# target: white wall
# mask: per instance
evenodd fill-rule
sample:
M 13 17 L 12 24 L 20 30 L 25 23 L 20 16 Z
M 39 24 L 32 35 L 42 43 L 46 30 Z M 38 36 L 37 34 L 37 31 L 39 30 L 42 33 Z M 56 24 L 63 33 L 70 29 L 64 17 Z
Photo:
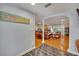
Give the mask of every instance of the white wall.
M 35 42 L 34 44 L 35 40 L 34 31 L 34 26 L 35 22 L 34 15 L 26 11 L 21 10 L 12 6 L 7 6 L 5 3 L 4 5 L 0 5 L 1 9 L 0 7 L 0 11 L 4 11 L 15 15 L 22 16 L 28 18 L 32 19 L 31 20 L 31 23 L 29 24 L 22 24 L 16 23 L 4 22 L 0 21 L 0 56 L 3 55 L 3 56 L 6 55 L 4 56 L 12 55 L 16 55 L 23 52 L 28 49 L 31 48 L 33 48 L 35 45 L 34 46 Z
M 36 15 L 35 16 L 35 24 L 42 24 L 42 18 L 44 17 Z
M 69 46 L 69 50 L 71 53 L 78 54 L 78 51 L 77 51 L 75 43 L 78 38 L 79 40 L 79 16 L 77 14 L 76 9 L 74 10 L 72 10 L 69 15 L 70 19 L 70 35 Z
M 69 47 L 68 51 L 71 53 L 79 55 L 79 54 L 76 48 L 75 42 L 78 38 L 79 40 L 79 16 L 77 14 L 76 9 L 72 9 L 74 10 L 70 10 L 66 12 L 62 13 L 49 16 L 44 18 L 45 19 L 52 17 L 60 16 L 64 16 L 69 17 L 69 28 L 70 26 L 69 31 L 69 35 L 70 33 L 69 40 Z

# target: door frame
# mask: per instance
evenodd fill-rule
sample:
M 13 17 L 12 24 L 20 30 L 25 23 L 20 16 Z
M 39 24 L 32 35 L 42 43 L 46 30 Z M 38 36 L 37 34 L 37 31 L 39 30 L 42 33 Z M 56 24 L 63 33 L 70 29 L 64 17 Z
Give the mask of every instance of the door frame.
M 71 18 L 68 13 L 61 13 L 59 14 L 51 15 L 43 18 L 42 21 L 42 44 L 44 44 L 44 26 L 46 19 L 53 17 L 62 16 L 68 17 L 69 19 L 68 18 L 69 22 L 69 32 L 70 30 L 70 20 Z M 63 40 L 61 40 L 61 44 L 63 44 Z M 70 36 L 69 37 L 69 44 L 70 42 Z M 63 50 L 62 46 L 61 49 Z M 68 33 L 70 34 L 70 32 Z M 64 34 L 64 33 L 63 32 L 63 34 Z M 70 47 L 70 44 L 69 45 Z M 69 51 L 69 48 L 68 49 Z

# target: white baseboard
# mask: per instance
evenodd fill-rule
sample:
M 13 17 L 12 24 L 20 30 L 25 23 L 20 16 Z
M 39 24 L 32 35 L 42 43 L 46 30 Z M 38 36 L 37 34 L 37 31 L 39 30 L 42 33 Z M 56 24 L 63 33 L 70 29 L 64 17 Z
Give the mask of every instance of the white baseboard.
M 30 51 L 33 49 L 35 49 L 35 47 L 31 48 L 27 50 L 26 50 L 21 53 L 15 56 L 21 56 Z
M 70 53 L 77 55 L 79 55 L 79 53 L 73 52 L 68 49 L 67 51 Z

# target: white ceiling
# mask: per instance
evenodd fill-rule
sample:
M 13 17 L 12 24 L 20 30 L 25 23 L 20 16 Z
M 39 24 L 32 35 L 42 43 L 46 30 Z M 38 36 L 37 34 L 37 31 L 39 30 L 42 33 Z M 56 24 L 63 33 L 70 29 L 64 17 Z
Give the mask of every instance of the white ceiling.
M 55 14 L 60 13 L 66 12 L 70 10 L 76 9 L 79 5 L 78 3 L 52 3 L 52 5 L 46 8 L 44 6 L 48 3 L 38 3 L 34 5 L 32 5 L 29 3 L 14 3 L 10 4 L 6 4 L 9 5 L 22 9 L 26 11 L 27 9 L 27 11 L 32 13 L 41 17 L 47 17 L 47 16 Z M 36 23 L 38 23 L 41 18 L 40 19 L 36 19 Z M 57 23 L 60 22 L 59 20 Z M 52 18 L 55 19 L 56 19 L 56 18 Z M 54 19 L 53 21 L 55 22 Z M 38 16 L 37 18 L 39 18 Z M 51 20 L 50 22 L 52 22 Z M 59 18 L 57 18 L 57 19 L 58 19 Z
M 35 14 L 36 15 L 42 16 L 46 16 L 54 14 L 61 13 L 71 10 L 78 7 L 79 5 L 79 4 L 75 3 L 52 3 L 52 5 L 46 8 L 44 6 L 48 3 L 38 3 L 34 5 L 32 5 L 29 3 L 12 3 L 14 4 L 9 4 L 20 8 L 21 8 L 25 10 L 27 10 Z

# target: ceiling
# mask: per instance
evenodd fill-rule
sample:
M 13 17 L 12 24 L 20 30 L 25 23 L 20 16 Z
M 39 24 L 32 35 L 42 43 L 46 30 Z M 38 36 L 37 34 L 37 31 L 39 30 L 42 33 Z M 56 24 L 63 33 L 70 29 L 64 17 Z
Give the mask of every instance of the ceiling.
M 9 4 L 15 6 L 22 9 L 27 10 L 32 13 L 36 15 L 38 15 L 44 17 L 45 16 L 46 18 L 46 16 L 54 14 L 61 13 L 71 10 L 78 7 L 79 5 L 79 4 L 75 3 L 52 3 L 49 7 L 45 8 L 44 6 L 48 3 L 36 3 L 35 5 L 31 5 L 31 3 L 12 3 L 14 4 Z
M 35 15 L 40 17 L 37 17 L 36 21 L 35 19 L 36 23 L 40 22 L 42 17 L 46 17 L 50 15 L 61 13 L 66 12 L 70 10 L 76 9 L 79 5 L 78 3 L 52 3 L 52 5 L 50 5 L 50 6 L 46 8 L 44 6 L 48 3 L 36 3 L 35 5 L 31 5 L 31 3 L 10 3 L 12 4 L 8 4 L 6 5 L 10 5 L 21 9 L 29 12 L 34 14 Z M 53 21 L 55 21 L 53 23 L 55 22 L 59 23 L 61 21 L 57 21 L 59 20 L 60 18 L 56 17 L 52 19 L 54 20 Z M 56 19 L 59 19 L 56 21 L 54 19 L 58 18 Z M 52 21 L 49 21 L 51 24 Z M 39 22 L 39 20 L 40 20 L 40 21 Z

